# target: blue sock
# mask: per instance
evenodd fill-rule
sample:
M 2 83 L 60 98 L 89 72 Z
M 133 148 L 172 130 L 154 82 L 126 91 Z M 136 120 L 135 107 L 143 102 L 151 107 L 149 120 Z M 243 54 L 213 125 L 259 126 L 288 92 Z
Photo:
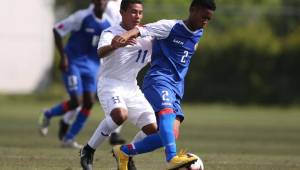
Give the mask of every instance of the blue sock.
M 150 152 L 163 146 L 159 135 L 158 133 L 154 134 L 153 134 L 146 137 L 142 140 L 133 144 L 123 145 L 121 148 L 121 150 L 125 153 L 130 156 L 134 155 L 139 154 Z
M 54 116 L 58 116 L 62 115 L 69 110 L 68 104 L 67 102 L 63 102 L 59 104 L 58 104 L 50 109 L 48 110 L 44 113 L 47 118 L 50 118 Z
M 170 113 L 166 114 L 160 114 L 159 121 L 159 132 L 164 148 L 165 146 L 166 160 L 169 161 L 175 156 L 176 156 L 176 144 L 174 132 L 173 128 L 174 126 L 174 122 L 176 117 L 175 113 Z
M 70 129 L 64 138 L 64 140 L 67 140 L 74 139 L 74 138 L 81 130 L 84 126 L 87 119 L 90 111 L 88 110 L 82 109 L 77 116 Z

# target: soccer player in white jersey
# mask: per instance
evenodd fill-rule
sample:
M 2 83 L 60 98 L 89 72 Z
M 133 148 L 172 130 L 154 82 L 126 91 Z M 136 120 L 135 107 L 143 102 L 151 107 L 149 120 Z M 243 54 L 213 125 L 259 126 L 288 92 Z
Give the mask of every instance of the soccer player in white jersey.
M 121 125 L 127 120 L 134 124 L 142 131 L 137 134 L 136 139 L 137 141 L 147 135 L 153 134 L 157 132 L 156 118 L 152 108 L 137 84 L 137 80 L 136 80 L 138 72 L 149 62 L 152 48 L 151 37 L 136 38 L 130 39 L 124 44 L 120 44 L 117 40 L 121 34 L 139 25 L 143 15 L 143 6 L 141 0 L 123 0 L 121 4 L 121 10 L 122 20 L 121 24 L 109 28 L 102 33 L 100 39 L 98 47 L 99 56 L 102 58 L 102 66 L 98 81 L 98 98 L 105 113 L 105 117 L 100 123 L 93 135 L 81 151 L 81 165 L 84 170 L 92 170 L 93 156 L 95 151 L 111 133 L 115 129 Z M 126 164 L 126 168 L 130 170 L 131 166 Z
M 182 20 L 162 20 L 155 23 L 148 24 L 143 27 L 135 28 L 122 35 L 118 40 L 124 43 L 131 38 L 140 35 L 141 37 L 148 36 L 154 37 L 152 52 L 151 66 L 144 78 L 143 89 L 145 96 L 151 104 L 158 117 L 159 133 L 145 137 L 143 140 L 131 144 L 113 147 L 114 153 L 119 159 L 119 170 L 127 170 L 126 165 L 127 165 L 128 157 L 152 151 L 162 146 L 165 148 L 167 170 L 177 169 L 188 166 L 198 159 L 181 152 L 177 154 L 176 147 L 176 139 L 179 135 L 179 125 L 184 119 L 184 114 L 181 108 L 181 102 L 184 91 L 184 81 L 192 57 L 196 50 L 199 41 L 203 34 L 205 27 L 211 19 L 216 8 L 214 0 L 193 0 L 190 6 L 188 19 Z

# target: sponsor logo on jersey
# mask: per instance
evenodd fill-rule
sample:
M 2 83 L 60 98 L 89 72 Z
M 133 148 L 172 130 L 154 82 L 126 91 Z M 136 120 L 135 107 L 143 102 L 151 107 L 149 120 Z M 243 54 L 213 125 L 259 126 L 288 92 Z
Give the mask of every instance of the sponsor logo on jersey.
M 173 43 L 179 44 L 180 45 L 184 45 L 184 42 L 183 42 L 179 40 L 173 39 Z
M 172 106 L 172 103 L 168 102 L 162 102 L 162 105 L 167 106 Z
M 89 33 L 94 33 L 96 31 L 92 28 L 86 28 L 85 31 Z

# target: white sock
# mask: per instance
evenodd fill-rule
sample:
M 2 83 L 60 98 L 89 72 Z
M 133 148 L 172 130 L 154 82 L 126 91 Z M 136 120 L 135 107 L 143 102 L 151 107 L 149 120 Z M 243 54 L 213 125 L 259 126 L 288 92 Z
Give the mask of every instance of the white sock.
M 80 111 L 81 107 L 77 107 L 76 109 L 69 111 L 63 116 L 63 121 L 67 124 L 71 125 L 74 120 L 74 118 L 78 115 L 76 114 Z
M 101 121 L 93 135 L 88 142 L 88 145 L 94 149 L 97 149 L 104 141 L 115 129 L 119 127 L 112 119 L 110 116 L 108 116 L 103 120 Z
M 133 140 L 130 142 L 133 143 L 140 141 L 147 136 L 143 131 L 139 131 L 135 136 Z

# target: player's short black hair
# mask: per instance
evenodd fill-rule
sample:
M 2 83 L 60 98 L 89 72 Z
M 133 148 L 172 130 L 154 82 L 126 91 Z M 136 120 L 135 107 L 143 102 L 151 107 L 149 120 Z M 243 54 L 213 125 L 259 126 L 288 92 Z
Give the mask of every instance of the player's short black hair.
M 121 4 L 120 9 L 126 11 L 128 8 L 130 4 L 143 4 L 141 0 L 122 0 Z
M 207 9 L 215 11 L 216 9 L 216 5 L 214 1 L 215 0 L 193 0 L 190 6 L 190 8 L 195 6 L 199 6 L 207 8 Z

